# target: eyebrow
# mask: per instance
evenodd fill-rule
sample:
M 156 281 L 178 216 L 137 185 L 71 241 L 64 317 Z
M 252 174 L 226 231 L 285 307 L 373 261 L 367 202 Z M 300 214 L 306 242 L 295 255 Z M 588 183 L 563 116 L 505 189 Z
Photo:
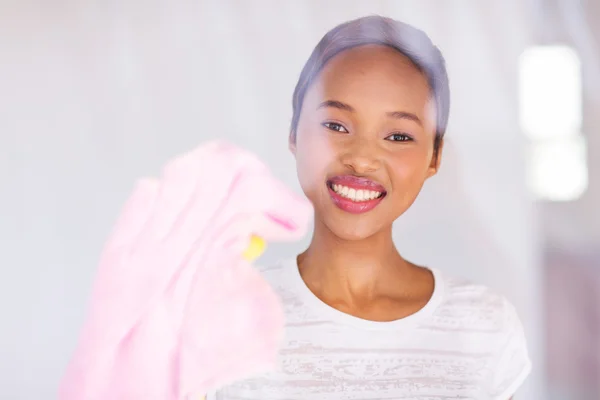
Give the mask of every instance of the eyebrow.
M 328 100 L 324 101 L 318 105 L 317 110 L 323 108 L 336 108 L 342 110 L 351 112 L 355 112 L 355 109 L 351 106 L 345 103 L 339 101 L 333 100 Z
M 423 125 L 421 120 L 420 120 L 418 116 L 412 113 L 399 111 L 396 111 L 392 112 L 388 112 L 387 115 L 393 118 L 400 119 L 406 119 L 415 122 L 421 126 Z
M 326 108 L 334 108 L 354 113 L 355 109 L 351 106 L 345 103 L 335 100 L 327 100 L 322 102 L 318 105 L 317 109 Z M 404 119 L 413 121 L 422 126 L 422 122 L 416 114 L 408 112 L 400 111 L 396 111 L 392 112 L 388 112 L 385 114 L 389 117 L 397 119 Z

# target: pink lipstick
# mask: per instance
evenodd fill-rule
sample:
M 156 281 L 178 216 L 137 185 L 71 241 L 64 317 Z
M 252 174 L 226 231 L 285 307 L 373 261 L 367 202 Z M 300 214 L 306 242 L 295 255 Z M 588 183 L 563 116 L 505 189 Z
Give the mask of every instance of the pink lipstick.
M 384 187 L 380 184 L 369 179 L 348 175 L 334 177 L 327 181 L 329 193 L 335 205 L 344 211 L 355 214 L 359 214 L 367 212 L 379 205 L 387 193 Z

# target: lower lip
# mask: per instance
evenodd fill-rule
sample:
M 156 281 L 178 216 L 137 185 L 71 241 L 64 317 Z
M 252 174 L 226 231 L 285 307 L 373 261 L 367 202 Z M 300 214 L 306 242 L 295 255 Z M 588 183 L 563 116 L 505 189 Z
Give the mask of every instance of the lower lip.
M 337 193 L 330 187 L 328 187 L 329 193 L 335 205 L 342 210 L 354 214 L 360 214 L 365 213 L 375 208 L 382 201 L 386 194 L 378 198 L 372 200 L 356 202 L 342 196 Z

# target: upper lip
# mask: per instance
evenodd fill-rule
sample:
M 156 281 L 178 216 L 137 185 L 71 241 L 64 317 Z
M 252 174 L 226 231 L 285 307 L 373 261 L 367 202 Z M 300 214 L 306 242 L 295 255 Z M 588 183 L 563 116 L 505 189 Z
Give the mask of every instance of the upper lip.
M 327 182 L 328 185 L 338 184 L 352 188 L 357 189 L 378 191 L 379 192 L 385 193 L 387 192 L 384 186 L 374 180 L 368 178 L 360 177 L 352 175 L 339 175 L 328 179 Z

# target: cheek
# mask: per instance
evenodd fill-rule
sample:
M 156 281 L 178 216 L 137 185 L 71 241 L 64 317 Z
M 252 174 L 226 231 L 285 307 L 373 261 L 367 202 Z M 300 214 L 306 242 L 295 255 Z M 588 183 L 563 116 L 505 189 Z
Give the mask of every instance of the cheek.
M 315 134 L 307 132 L 303 132 L 298 134 L 296 141 L 296 158 L 298 178 L 302 188 L 306 195 L 310 198 L 318 191 L 322 189 L 325 183 L 327 168 L 335 158 L 335 151 L 327 141 Z
M 431 161 L 431 156 L 430 152 L 423 149 L 414 148 L 407 151 L 401 154 L 397 154 L 388 161 L 390 168 L 390 175 L 392 183 L 395 189 L 399 187 L 401 192 L 412 192 L 413 187 L 417 192 L 423 184 L 427 177 Z

